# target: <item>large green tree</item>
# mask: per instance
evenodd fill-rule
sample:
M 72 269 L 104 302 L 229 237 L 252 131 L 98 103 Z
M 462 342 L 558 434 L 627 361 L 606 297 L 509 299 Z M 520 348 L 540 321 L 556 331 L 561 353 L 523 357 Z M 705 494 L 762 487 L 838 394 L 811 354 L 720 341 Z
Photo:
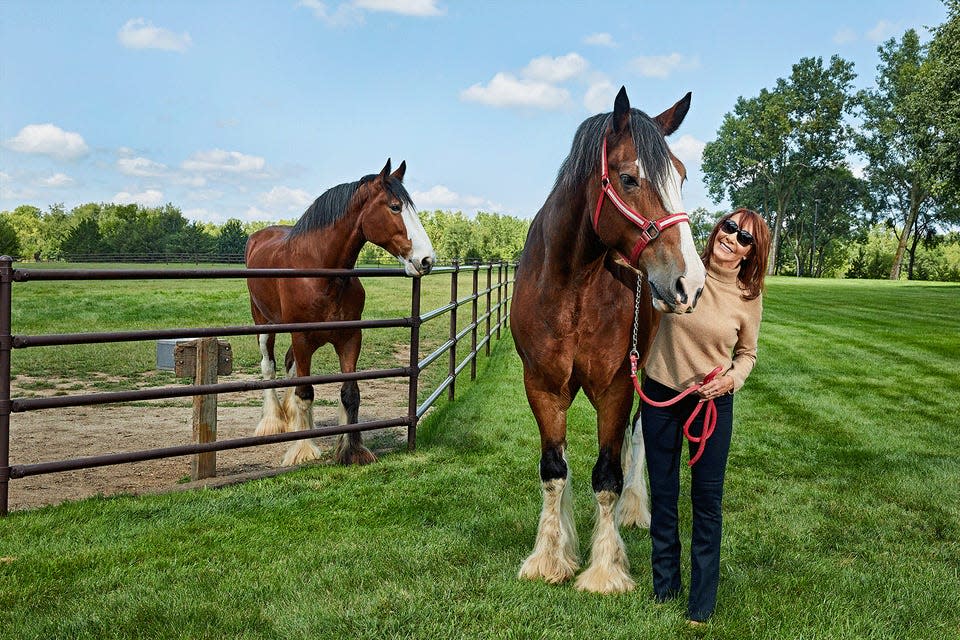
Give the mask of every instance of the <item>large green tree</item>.
M 773 90 L 763 89 L 756 98 L 739 98 L 732 113 L 726 114 L 716 139 L 705 146 L 702 167 L 709 192 L 716 203 L 727 197 L 734 206 L 747 206 L 765 212 L 772 229 L 770 273 L 776 272 L 780 258 L 781 232 L 794 212 L 798 188 L 814 172 L 842 165 L 851 131 L 844 119 L 852 107 L 851 85 L 855 77 L 852 63 L 834 55 L 826 66 L 821 58 L 803 58 L 793 66 L 790 78 L 778 79 Z
M 244 230 L 241 221 L 232 217 L 220 228 L 219 233 L 216 238 L 216 251 L 218 255 L 225 256 L 244 255 L 248 235 Z
M 947 20 L 933 30 L 933 37 L 928 46 L 928 55 L 922 70 L 921 107 L 935 115 L 931 125 L 933 148 L 928 167 L 934 178 L 934 191 L 943 201 L 957 205 L 960 201 L 960 0 L 944 0 L 947 10 Z M 951 220 L 957 222 L 956 215 Z
M 911 273 L 915 255 L 916 242 L 910 243 L 910 239 L 919 237 L 918 222 L 931 218 L 932 211 L 938 205 L 933 192 L 935 180 L 925 168 L 932 160 L 933 145 L 931 125 L 935 116 L 926 110 L 920 97 L 921 76 L 924 54 L 916 31 L 908 30 L 899 41 L 891 39 L 878 48 L 880 63 L 877 68 L 876 88 L 861 91 L 857 96 L 863 126 L 855 136 L 855 147 L 867 160 L 865 172 L 869 187 L 869 206 L 873 212 L 899 232 L 898 244 L 889 275 L 892 280 L 899 279 L 905 254 L 909 252 Z

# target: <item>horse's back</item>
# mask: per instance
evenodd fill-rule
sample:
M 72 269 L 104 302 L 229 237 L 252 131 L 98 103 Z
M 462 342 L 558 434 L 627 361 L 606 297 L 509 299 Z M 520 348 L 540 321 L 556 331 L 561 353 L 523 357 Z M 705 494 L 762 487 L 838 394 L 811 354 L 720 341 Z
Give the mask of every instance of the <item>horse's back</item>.
M 283 254 L 282 249 L 288 238 L 292 227 L 283 225 L 273 225 L 257 231 L 249 236 L 245 249 L 245 264 L 247 268 L 275 268 L 283 266 L 277 262 L 282 260 Z

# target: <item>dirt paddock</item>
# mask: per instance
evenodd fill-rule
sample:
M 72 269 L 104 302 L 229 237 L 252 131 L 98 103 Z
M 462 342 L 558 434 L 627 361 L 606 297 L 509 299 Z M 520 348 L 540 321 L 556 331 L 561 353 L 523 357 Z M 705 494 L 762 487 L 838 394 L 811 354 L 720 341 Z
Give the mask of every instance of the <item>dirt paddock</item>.
M 192 436 L 192 402 L 187 398 L 177 402 L 145 403 L 141 406 L 107 405 L 44 410 L 12 414 L 11 419 L 10 458 L 11 466 L 189 444 Z M 279 463 L 290 443 L 270 445 L 217 452 L 217 479 L 188 483 L 192 456 L 187 456 L 12 479 L 9 484 L 9 511 L 29 509 L 100 495 L 156 493 L 202 485 L 227 483 L 274 473 L 284 469 Z M 407 384 L 402 380 L 385 379 L 361 382 L 360 422 L 406 416 Z M 221 396 L 218 409 L 217 440 L 252 436 L 261 413 L 259 391 Z M 338 385 L 315 386 L 317 401 L 313 411 L 317 425 L 336 424 Z M 375 453 L 404 448 L 406 441 L 406 427 L 364 432 L 364 440 Z M 336 437 L 326 437 L 315 440 L 325 455 L 332 449 Z M 18 396 L 15 379 L 11 395 Z

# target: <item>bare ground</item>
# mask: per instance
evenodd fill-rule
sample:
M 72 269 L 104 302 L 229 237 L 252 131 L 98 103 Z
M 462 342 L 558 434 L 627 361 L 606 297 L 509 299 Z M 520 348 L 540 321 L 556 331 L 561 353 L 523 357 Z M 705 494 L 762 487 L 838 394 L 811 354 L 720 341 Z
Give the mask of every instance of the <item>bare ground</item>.
M 107 405 L 44 410 L 12 414 L 11 419 L 10 459 L 12 466 L 188 444 L 192 436 L 192 401 L 188 398 L 178 402 L 145 403 L 141 406 Z M 191 456 L 187 456 L 12 479 L 9 485 L 9 507 L 11 511 L 29 509 L 99 495 L 154 493 L 201 485 L 218 484 L 271 474 L 281 470 L 280 462 L 289 443 L 270 445 L 217 452 L 217 480 L 189 483 Z M 407 384 L 401 380 L 384 379 L 360 382 L 361 395 L 360 422 L 406 416 Z M 259 391 L 221 396 L 218 411 L 217 440 L 252 436 L 261 413 Z M 75 381 L 48 381 L 43 392 L 21 392 L 37 382 L 19 376 L 13 383 L 12 396 L 19 397 L 65 393 L 76 394 L 89 390 L 84 383 Z M 316 386 L 315 419 L 318 425 L 336 424 L 339 385 Z M 366 432 L 363 439 L 376 454 L 405 446 L 406 428 Z M 332 448 L 336 437 L 326 437 L 315 440 L 326 456 Z

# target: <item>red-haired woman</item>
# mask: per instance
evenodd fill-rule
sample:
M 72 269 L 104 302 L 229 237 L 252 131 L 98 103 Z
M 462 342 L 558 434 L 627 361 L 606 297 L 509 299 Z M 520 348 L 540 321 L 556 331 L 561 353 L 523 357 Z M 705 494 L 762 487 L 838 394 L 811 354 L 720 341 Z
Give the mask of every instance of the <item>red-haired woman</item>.
M 719 576 L 723 482 L 732 433 L 733 417 L 733 393 L 741 388 L 755 363 L 762 308 L 762 296 L 771 232 L 760 215 L 748 209 L 738 209 L 722 217 L 714 229 L 701 256 L 709 274 L 694 313 L 680 315 L 664 314 L 645 366 L 644 392 L 652 401 L 668 401 L 719 365 L 723 373 L 699 389 L 699 397 L 692 394 L 673 406 L 658 408 L 644 402 L 641 411 L 645 454 L 650 476 L 652 563 L 654 597 L 661 602 L 677 597 L 681 590 L 680 562 L 681 550 L 678 524 L 679 474 L 684 424 L 698 402 L 712 399 L 717 409 L 716 427 L 691 471 L 692 537 L 690 550 L 691 572 L 687 616 L 694 625 L 703 622 L 714 612 Z M 703 410 L 689 431 L 695 436 L 703 432 Z M 690 457 L 696 455 L 701 445 L 690 443 Z

